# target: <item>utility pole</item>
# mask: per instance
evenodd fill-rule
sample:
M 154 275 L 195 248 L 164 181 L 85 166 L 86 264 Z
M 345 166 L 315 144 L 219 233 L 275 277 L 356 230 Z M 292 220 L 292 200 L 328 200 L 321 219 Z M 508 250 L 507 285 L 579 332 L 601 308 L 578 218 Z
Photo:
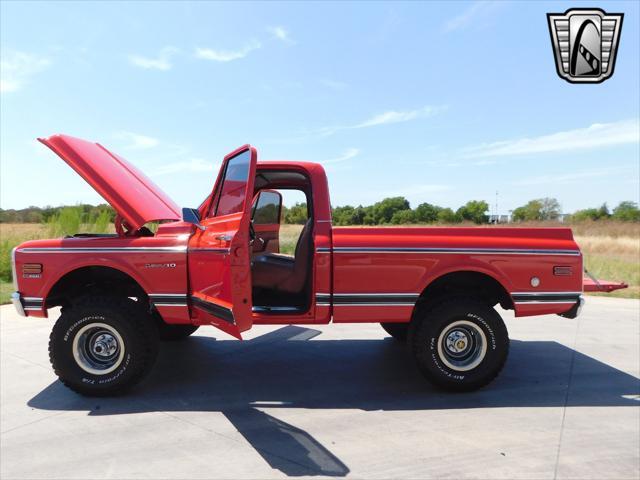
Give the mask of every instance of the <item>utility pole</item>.
M 496 224 L 499 223 L 498 204 L 498 197 L 499 193 L 496 189 L 495 209 L 495 222 Z

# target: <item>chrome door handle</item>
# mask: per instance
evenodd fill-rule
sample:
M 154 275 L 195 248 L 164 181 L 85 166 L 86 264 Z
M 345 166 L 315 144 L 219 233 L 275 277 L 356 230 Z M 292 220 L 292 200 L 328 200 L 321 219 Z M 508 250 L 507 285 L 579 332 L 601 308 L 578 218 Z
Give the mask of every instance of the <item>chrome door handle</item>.
M 231 242 L 233 238 L 233 236 L 228 234 L 222 234 L 215 237 L 218 240 L 226 242 Z

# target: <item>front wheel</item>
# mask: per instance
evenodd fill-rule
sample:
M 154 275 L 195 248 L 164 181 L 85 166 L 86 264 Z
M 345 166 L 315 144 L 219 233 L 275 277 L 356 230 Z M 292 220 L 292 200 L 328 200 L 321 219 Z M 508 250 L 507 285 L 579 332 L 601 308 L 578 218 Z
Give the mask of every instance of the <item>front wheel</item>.
M 505 364 L 509 348 L 508 332 L 501 318 L 494 309 L 472 299 L 456 298 L 437 305 L 423 312 L 419 313 L 412 323 L 410 345 L 419 369 L 426 378 L 441 388 L 457 391 L 468 391 L 480 388 L 491 382 L 500 372 Z
M 63 309 L 62 314 L 54 326 L 50 336 L 49 348 L 50 360 L 55 373 L 63 384 L 80 394 L 90 396 L 107 396 L 121 393 L 140 381 L 149 371 L 155 360 L 158 349 L 158 333 L 149 314 L 133 300 L 122 298 L 91 296 Z

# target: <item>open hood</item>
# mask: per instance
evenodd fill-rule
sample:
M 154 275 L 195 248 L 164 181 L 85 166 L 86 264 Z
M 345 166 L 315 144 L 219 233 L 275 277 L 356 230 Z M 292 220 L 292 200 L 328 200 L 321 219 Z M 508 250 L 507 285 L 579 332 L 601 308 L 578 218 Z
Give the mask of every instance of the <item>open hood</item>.
M 181 220 L 180 208 L 156 185 L 135 167 L 121 157 L 109 151 L 101 145 L 58 133 L 46 139 L 41 138 L 37 139 L 47 146 L 59 156 L 99 193 L 133 229 L 138 229 L 148 222 L 163 220 Z

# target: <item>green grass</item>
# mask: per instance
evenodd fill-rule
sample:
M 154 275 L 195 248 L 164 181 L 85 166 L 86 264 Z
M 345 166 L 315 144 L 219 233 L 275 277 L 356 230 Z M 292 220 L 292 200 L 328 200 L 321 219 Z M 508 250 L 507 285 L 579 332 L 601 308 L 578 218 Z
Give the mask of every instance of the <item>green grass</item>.
M 12 282 L 10 282 L 0 281 L 0 304 L 6 304 L 11 302 L 10 296 L 13 291 L 13 287 Z

